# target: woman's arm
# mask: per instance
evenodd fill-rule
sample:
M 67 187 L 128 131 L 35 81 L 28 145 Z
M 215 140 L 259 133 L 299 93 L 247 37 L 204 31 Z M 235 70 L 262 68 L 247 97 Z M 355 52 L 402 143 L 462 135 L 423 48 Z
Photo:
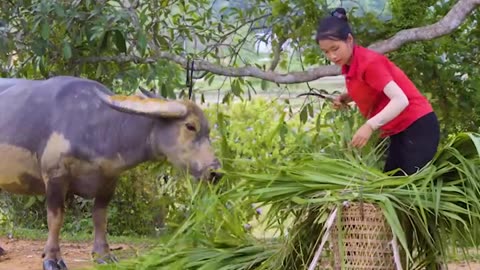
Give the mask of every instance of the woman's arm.
M 389 97 L 390 101 L 383 110 L 373 117 L 368 120 L 367 123 L 374 130 L 376 130 L 390 121 L 399 115 L 409 104 L 408 99 L 400 87 L 393 80 L 387 83 L 383 91 L 385 95 Z

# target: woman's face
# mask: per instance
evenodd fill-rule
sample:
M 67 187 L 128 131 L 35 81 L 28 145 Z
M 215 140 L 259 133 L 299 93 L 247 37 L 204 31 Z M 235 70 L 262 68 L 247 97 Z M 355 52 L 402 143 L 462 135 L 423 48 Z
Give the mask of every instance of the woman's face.
M 341 40 L 330 40 L 328 39 L 324 40 L 320 40 L 319 43 L 320 48 L 325 54 L 328 59 L 335 64 L 339 66 L 351 64 L 350 63 L 352 57 L 353 49 L 353 38 L 350 34 L 345 41 Z

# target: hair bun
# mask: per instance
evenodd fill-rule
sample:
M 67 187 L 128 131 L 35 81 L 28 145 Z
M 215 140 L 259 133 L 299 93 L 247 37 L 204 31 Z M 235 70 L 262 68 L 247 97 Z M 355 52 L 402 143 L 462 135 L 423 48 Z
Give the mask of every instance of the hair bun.
M 335 10 L 331 12 L 331 15 L 338 18 L 342 20 L 348 21 L 347 15 L 346 14 L 346 10 L 343 8 L 336 8 Z

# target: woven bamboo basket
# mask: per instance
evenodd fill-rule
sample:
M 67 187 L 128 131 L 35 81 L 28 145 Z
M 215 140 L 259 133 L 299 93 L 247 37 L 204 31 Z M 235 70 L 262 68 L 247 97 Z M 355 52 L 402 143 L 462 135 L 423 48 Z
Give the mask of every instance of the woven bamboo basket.
M 335 270 L 396 270 L 393 250 L 391 243 L 393 235 L 391 229 L 384 216 L 380 207 L 369 203 L 362 203 L 354 202 L 343 206 L 342 211 L 338 213 L 336 222 L 332 227 L 330 242 L 331 249 L 333 254 L 334 266 Z M 344 267 L 342 269 L 342 259 Z

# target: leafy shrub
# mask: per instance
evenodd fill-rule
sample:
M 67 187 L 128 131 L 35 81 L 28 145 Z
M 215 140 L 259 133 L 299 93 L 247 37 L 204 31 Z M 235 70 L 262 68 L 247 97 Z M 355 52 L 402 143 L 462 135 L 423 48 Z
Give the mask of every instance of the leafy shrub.
M 309 127 L 300 123 L 298 118 L 287 119 L 287 105 L 269 101 L 259 98 L 249 101 L 244 101 L 231 104 L 219 104 L 206 111 L 215 127 L 212 133 L 213 140 L 216 144 L 217 148 L 221 150 L 220 154 L 227 166 L 240 165 L 234 162 L 247 159 L 256 161 L 262 163 L 274 163 L 279 162 L 293 152 L 309 151 L 309 149 L 312 145 L 312 137 L 308 136 Z

